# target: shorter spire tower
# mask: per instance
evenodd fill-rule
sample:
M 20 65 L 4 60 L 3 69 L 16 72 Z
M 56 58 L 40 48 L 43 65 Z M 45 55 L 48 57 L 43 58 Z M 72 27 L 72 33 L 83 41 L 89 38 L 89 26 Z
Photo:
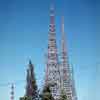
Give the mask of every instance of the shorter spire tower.
M 67 51 L 66 46 L 65 36 L 64 27 L 64 18 L 62 15 L 62 35 L 61 48 L 62 52 L 61 50 L 61 86 L 64 90 L 67 96 L 67 99 L 70 100 L 77 100 L 76 92 L 75 87 L 74 75 L 72 74 L 74 74 L 73 70 L 73 66 L 70 66 L 69 64 Z
M 64 27 L 64 18 L 62 15 L 62 24 L 61 28 L 62 32 L 61 48 L 61 88 L 64 89 L 64 90 L 66 93 L 68 100 L 72 100 L 72 84 L 71 86 L 72 81 L 72 77 L 71 74 L 72 76 L 70 65 L 69 67 L 68 56 L 66 46 L 65 36 Z

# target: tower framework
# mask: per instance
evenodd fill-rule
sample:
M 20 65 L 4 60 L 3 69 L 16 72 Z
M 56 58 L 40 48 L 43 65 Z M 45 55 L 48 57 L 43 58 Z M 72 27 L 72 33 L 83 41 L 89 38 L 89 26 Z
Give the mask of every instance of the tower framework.
M 46 85 L 49 84 L 51 85 L 51 91 L 53 96 L 55 100 L 59 100 L 61 98 L 59 98 L 61 94 L 61 92 L 63 89 L 66 95 L 68 100 L 77 100 L 76 92 L 75 89 L 75 85 L 73 73 L 73 69 L 72 66 L 69 65 L 67 50 L 66 45 L 65 35 L 64 28 L 64 17 L 62 17 L 62 22 L 61 27 L 62 33 L 61 46 L 61 50 L 60 55 L 61 53 L 61 57 L 60 59 L 61 63 L 58 62 L 58 54 L 56 40 L 55 24 L 55 20 L 54 7 L 51 7 L 50 12 L 50 18 L 49 33 L 48 50 L 47 59 L 46 66 L 45 83 Z
M 49 30 L 49 34 L 48 49 L 47 59 L 46 68 L 46 75 L 45 84 L 49 84 L 51 89 L 52 94 L 55 99 L 58 99 L 60 94 L 60 74 L 58 62 L 58 58 L 57 49 L 56 40 L 55 25 L 55 21 L 54 8 L 55 7 L 51 6 L 50 13 L 50 21 Z
M 61 26 L 62 24 L 61 28 L 62 32 L 61 47 L 61 60 L 60 69 L 61 83 L 61 88 L 64 89 L 65 93 L 66 93 L 67 97 L 68 100 L 77 100 L 75 88 L 75 85 L 73 73 L 73 66 L 70 66 L 69 63 L 68 59 L 69 61 L 66 47 L 65 33 L 64 28 L 64 16 L 62 16 L 62 22 Z

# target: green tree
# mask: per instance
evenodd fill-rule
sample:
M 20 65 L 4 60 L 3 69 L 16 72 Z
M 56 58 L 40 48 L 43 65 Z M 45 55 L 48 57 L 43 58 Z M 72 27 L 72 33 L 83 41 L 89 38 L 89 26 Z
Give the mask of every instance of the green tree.
M 32 98 L 28 96 L 23 96 L 25 97 L 20 97 L 20 100 L 32 100 Z
M 66 94 L 64 90 L 62 90 L 61 93 L 60 100 L 68 100 Z
M 48 85 L 46 86 L 44 86 L 42 93 L 41 95 L 40 93 L 40 96 L 41 100 L 54 100 L 54 98 L 53 98 L 51 93 L 50 86 Z

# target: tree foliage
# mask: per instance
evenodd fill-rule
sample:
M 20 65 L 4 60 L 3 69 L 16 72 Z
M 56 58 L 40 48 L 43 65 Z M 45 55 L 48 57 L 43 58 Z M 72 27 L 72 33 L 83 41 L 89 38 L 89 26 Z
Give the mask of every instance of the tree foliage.
M 44 86 L 42 93 L 40 96 L 41 100 L 54 100 L 54 98 L 53 98 L 51 93 L 50 86 L 48 85 L 46 86 Z
M 62 90 L 61 93 L 60 100 L 68 100 L 66 94 L 64 90 Z
M 25 97 L 20 97 L 20 100 L 32 100 L 32 98 L 28 96 L 23 96 Z

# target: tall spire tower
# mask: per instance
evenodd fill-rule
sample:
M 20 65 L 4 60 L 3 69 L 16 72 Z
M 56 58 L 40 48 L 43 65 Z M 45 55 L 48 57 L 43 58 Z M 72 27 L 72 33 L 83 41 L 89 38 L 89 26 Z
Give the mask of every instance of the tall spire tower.
M 46 68 L 45 83 L 46 84 L 50 84 L 51 88 L 51 90 L 52 94 L 55 99 L 58 99 L 60 94 L 60 75 L 58 63 L 58 58 L 57 49 L 56 40 L 55 25 L 55 17 L 54 10 L 54 6 L 52 5 L 50 9 L 50 21 L 49 30 L 49 34 L 48 49 L 47 59 Z
M 75 95 L 75 88 L 73 76 L 73 72 L 72 69 L 69 64 L 67 51 L 66 46 L 65 36 L 64 25 L 64 16 L 62 16 L 62 26 L 61 27 L 62 33 L 61 48 L 61 68 L 60 66 L 61 72 L 60 70 L 61 76 L 61 88 L 64 89 L 65 92 L 67 96 L 68 100 L 77 100 L 73 97 L 77 97 Z

